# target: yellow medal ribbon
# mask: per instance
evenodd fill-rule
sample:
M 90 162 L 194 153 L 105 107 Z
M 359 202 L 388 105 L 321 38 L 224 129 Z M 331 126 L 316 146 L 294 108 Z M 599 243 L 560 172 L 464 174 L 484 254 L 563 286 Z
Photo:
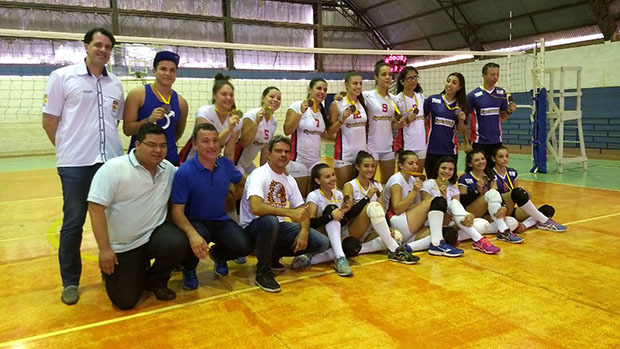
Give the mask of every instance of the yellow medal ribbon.
M 397 107 L 396 105 L 390 97 L 388 101 L 389 93 L 388 96 L 386 96 L 381 95 L 381 93 L 380 93 L 377 88 L 376 91 L 379 96 L 380 96 L 387 102 L 391 103 L 395 111 L 399 116 L 402 115 L 400 111 Z
M 412 109 L 408 109 L 407 106 L 406 97 L 403 90 L 402 94 L 403 100 L 403 101 L 407 113 L 412 112 L 416 109 L 415 108 L 419 106 L 419 105 L 415 91 L 413 94 L 415 102 L 415 106 L 412 106 Z
M 494 169 L 495 173 L 501 178 L 503 183 L 511 190 L 515 189 L 514 188 L 514 186 L 510 178 L 510 176 L 506 168 L 506 179 L 505 179 Z M 506 180 L 507 178 L 507 182 Z
M 157 94 L 165 104 L 170 104 L 171 96 L 172 98 L 172 93 L 170 93 L 170 96 L 166 99 L 154 85 L 151 85 L 153 89 L 154 89 Z
M 331 199 L 327 198 L 327 197 L 322 190 L 323 189 L 319 189 L 322 196 L 326 198 L 329 202 L 336 203 L 340 202 L 339 201 L 335 196 L 335 194 L 334 196 L 332 191 L 332 195 L 333 199 Z
M 447 109 L 453 111 L 451 110 L 462 109 L 458 106 L 458 102 L 457 105 L 454 107 L 450 107 L 448 102 L 445 97 L 445 95 L 442 95 L 442 98 L 447 108 Z
M 366 196 L 370 189 L 371 184 L 369 182 L 369 186 L 368 190 L 364 191 L 363 187 L 360 182 L 359 179 L 359 178 L 356 179 L 357 183 L 357 184 L 359 188 L 362 193 L 362 194 Z

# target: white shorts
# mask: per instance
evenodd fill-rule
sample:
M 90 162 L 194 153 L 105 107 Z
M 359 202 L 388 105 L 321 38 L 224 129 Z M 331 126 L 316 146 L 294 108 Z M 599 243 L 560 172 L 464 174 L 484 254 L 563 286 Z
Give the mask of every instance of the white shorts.
M 336 168 L 341 168 L 349 166 L 353 166 L 354 162 L 354 159 L 353 161 L 343 160 L 338 160 L 334 159 L 333 162 L 333 167 Z
M 286 171 L 292 176 L 296 178 L 301 177 L 308 177 L 311 175 L 311 171 L 314 166 L 320 163 L 320 160 L 312 163 L 306 163 L 299 161 L 290 161 L 286 167 Z
M 411 238 L 416 236 L 410 232 L 408 225 L 406 212 L 404 213 L 399 214 L 401 215 L 395 215 L 391 217 L 390 222 L 391 226 L 395 229 L 400 231 L 402 235 L 403 239 L 403 241 L 409 241 Z
M 425 146 L 425 148 L 417 150 L 411 150 L 415 152 L 418 157 L 418 159 L 425 159 L 426 157 L 427 152 L 427 148 Z
M 375 152 L 369 151 L 369 152 L 373 157 L 375 160 L 376 161 L 388 161 L 396 159 L 393 151 L 385 152 Z

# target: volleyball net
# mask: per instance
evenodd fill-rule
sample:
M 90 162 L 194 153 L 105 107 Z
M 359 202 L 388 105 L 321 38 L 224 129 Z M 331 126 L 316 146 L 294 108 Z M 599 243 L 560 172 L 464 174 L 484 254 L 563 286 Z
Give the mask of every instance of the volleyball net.
M 328 93 L 334 94 L 344 90 L 344 75 L 351 70 L 359 71 L 363 77 L 363 90 L 375 88 L 373 70 L 376 62 L 387 58 L 395 71 L 407 64 L 418 68 L 420 78 L 419 83 L 427 96 L 441 92 L 446 78 L 451 72 L 460 72 L 465 76 L 467 92 L 482 83 L 481 69 L 485 63 L 494 62 L 501 66 L 499 86 L 511 91 L 517 104 L 532 104 L 529 92 L 532 88 L 531 73 L 534 60 L 532 56 L 521 52 L 427 51 L 312 48 L 240 44 L 187 40 L 118 36 L 108 68 L 122 79 L 125 93 L 138 86 L 154 81 L 152 74 L 152 61 L 157 51 L 169 50 L 180 54 L 178 76 L 173 88 L 189 102 L 188 124 L 182 142 L 188 138 L 193 125 L 195 112 L 200 107 L 211 103 L 213 78 L 219 72 L 230 76 L 235 89 L 235 104 L 243 111 L 259 106 L 262 90 L 269 86 L 277 86 L 282 92 L 282 106 L 275 114 L 281 126 L 287 109 L 291 103 L 305 98 L 309 81 L 315 77 L 321 77 L 328 81 Z M 5 30 L 0 35 L 0 134 L 0 157 L 54 152 L 40 126 L 42 101 L 48 76 L 55 68 L 84 61 L 85 52 L 82 40 L 83 34 L 69 33 Z M 395 92 L 396 71 L 391 92 Z

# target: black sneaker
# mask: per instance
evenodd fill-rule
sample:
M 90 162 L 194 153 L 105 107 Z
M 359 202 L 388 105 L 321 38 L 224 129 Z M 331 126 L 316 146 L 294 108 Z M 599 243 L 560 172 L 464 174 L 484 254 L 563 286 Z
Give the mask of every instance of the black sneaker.
M 274 271 L 283 271 L 285 270 L 285 266 L 282 264 L 281 264 L 279 260 L 277 261 L 272 262 L 271 270 Z
M 404 248 L 400 246 L 393 252 L 389 252 L 388 250 L 388 258 L 390 261 L 402 263 L 407 264 L 413 264 L 417 263 L 420 259 L 418 256 L 414 255 L 409 252 Z
M 257 286 L 258 286 L 265 291 L 273 293 L 277 293 L 281 291 L 280 285 L 278 284 L 274 278 L 274 277 L 273 273 L 263 273 L 265 274 L 257 275 L 255 281 L 255 282 Z
M 166 287 L 162 288 L 147 288 L 147 291 L 153 292 L 156 298 L 157 299 L 161 301 L 170 301 L 176 298 L 176 293 L 172 290 Z

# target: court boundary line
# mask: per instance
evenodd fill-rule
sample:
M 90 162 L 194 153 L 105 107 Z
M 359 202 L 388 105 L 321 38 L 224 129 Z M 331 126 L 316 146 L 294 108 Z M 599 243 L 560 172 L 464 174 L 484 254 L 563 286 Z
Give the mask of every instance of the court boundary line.
M 80 331 L 134 319 L 162 313 L 205 303 L 215 300 L 245 293 L 259 289 L 258 285 L 238 290 L 225 292 L 220 294 L 180 304 L 176 304 L 134 314 L 117 317 L 92 323 L 60 330 L 53 331 L 0 343 L 0 347 L 5 347 L 27 343 L 56 336 Z M 327 270 L 293 278 L 279 282 L 281 284 L 288 284 L 322 276 L 330 274 L 335 274 L 335 270 Z M 620 212 L 578 220 L 566 223 L 564 225 L 571 225 L 618 216 Z M 355 269 L 371 265 L 387 262 L 386 258 L 379 260 L 373 261 L 351 266 Z M 424 251 L 419 251 L 414 254 L 424 253 Z

